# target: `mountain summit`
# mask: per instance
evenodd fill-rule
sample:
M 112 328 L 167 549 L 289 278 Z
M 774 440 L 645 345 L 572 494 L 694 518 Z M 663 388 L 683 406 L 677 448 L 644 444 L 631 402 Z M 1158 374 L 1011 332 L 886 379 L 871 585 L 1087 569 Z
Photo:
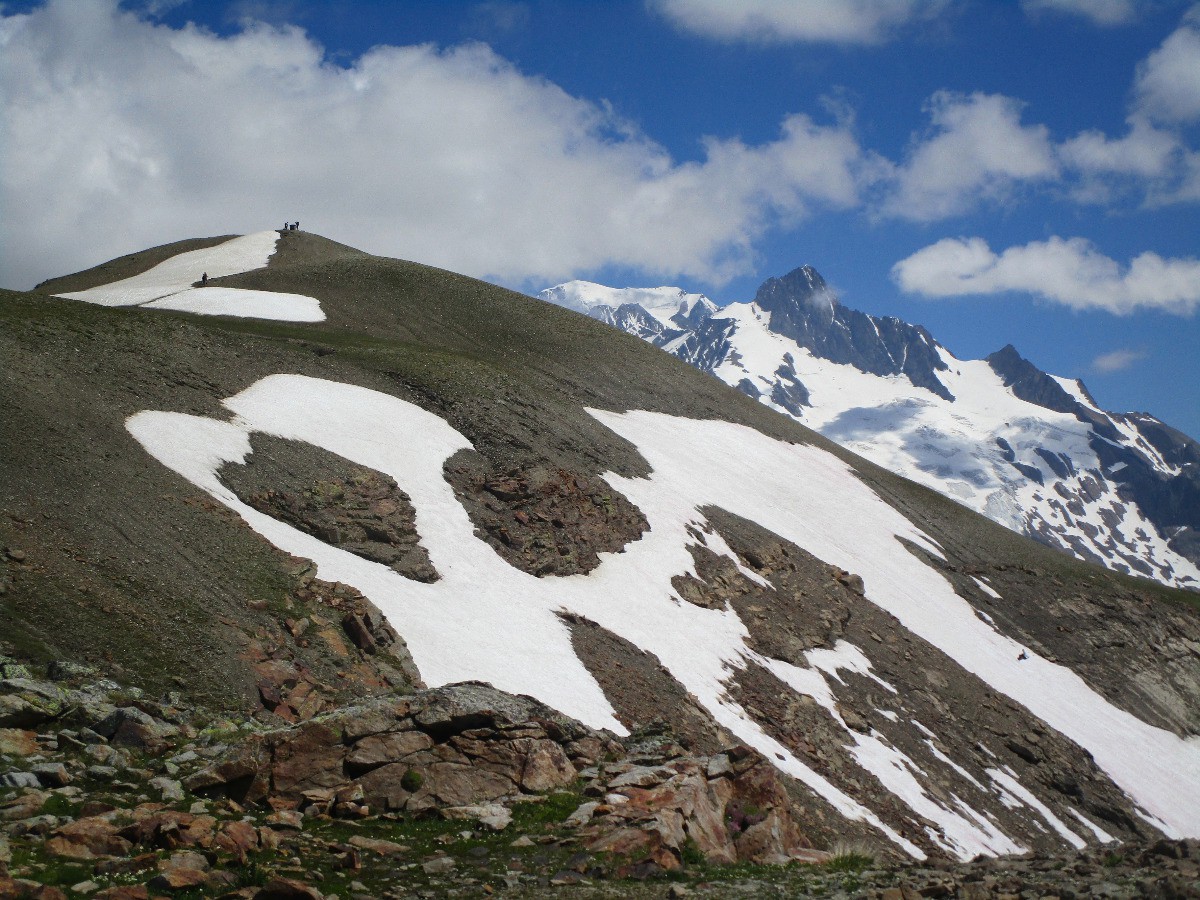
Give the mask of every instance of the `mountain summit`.
M 1189 593 L 1105 570 L 1044 547 L 867 460 L 654 347 L 578 314 L 449 271 L 365 254 L 310 234 L 287 232 L 169 244 L 22 293 L 0 292 L 0 395 L 6 427 L 0 435 L 0 537 L 5 549 L 0 640 L 31 660 L 77 659 L 146 690 L 174 690 L 272 729 L 188 782 L 197 791 L 273 804 L 281 818 L 299 803 L 410 816 L 477 803 L 511 804 L 547 785 L 594 779 L 569 819 L 546 807 L 587 848 L 671 868 L 687 864 L 694 846 L 720 860 L 798 858 L 844 841 L 863 841 L 886 857 L 953 859 L 1084 847 L 1110 841 L 1200 836 L 1200 710 L 1196 658 L 1200 617 Z M 832 391 L 863 397 L 887 384 L 904 416 L 946 423 L 948 405 L 1007 397 L 991 422 L 1036 432 L 1014 414 L 1031 410 L 1079 439 L 1069 459 L 1082 480 L 1083 422 L 1016 398 L 987 362 L 960 362 L 933 344 L 952 402 L 898 374 L 876 376 L 845 362 L 818 369 L 813 352 L 767 327 L 778 316 L 804 322 L 800 306 L 710 311 L 692 332 L 682 327 L 705 300 L 656 290 L 654 309 L 632 303 L 683 345 L 713 327 L 726 335 L 714 372 L 739 371 L 752 387 L 810 390 L 804 418 Z M 861 336 L 825 346 L 897 355 L 899 323 L 864 341 L 863 318 L 833 306 L 811 311 Z M 0 716 L 29 714 L 31 687 L 2 681 Z M 1014 462 L 1050 473 L 1053 465 L 1011 432 Z M 858 406 L 860 426 L 881 435 L 899 416 Z M 645 804 L 683 795 L 695 799 L 675 818 Z M 608 751 L 622 759 L 619 776 L 598 764 Z
M 1081 382 L 1047 375 L 1009 346 L 981 360 L 959 360 L 922 328 L 892 317 L 876 317 L 842 306 L 816 270 L 806 266 L 763 283 L 752 302 L 730 304 L 699 322 L 660 332 L 624 328 L 875 462 L 929 486 L 1012 529 L 1087 560 L 1182 587 L 1200 589 L 1200 444 L 1147 414 L 1115 414 L 1101 410 Z M 575 283 L 576 308 L 618 327 L 637 319 L 638 311 L 627 306 L 618 321 L 605 301 L 613 289 Z M 558 302 L 555 288 L 541 293 L 543 300 Z

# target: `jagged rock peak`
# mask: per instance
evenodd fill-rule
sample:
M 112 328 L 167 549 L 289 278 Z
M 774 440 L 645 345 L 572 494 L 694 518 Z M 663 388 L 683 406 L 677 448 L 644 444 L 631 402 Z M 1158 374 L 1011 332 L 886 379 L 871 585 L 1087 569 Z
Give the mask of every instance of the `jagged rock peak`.
M 831 319 L 838 302 L 836 296 L 819 273 L 809 265 L 803 265 L 780 277 L 770 278 L 759 287 L 753 302 L 763 309 L 772 312 L 781 312 L 787 309 L 796 309 L 802 304 L 814 309 L 826 311 Z
M 1075 414 L 1079 412 L 1080 403 L 1077 397 L 1073 397 L 1058 381 L 1021 356 L 1011 343 L 984 358 L 989 365 L 1018 398 L 1054 411 Z M 1075 381 L 1083 395 L 1094 404 L 1081 382 Z
M 853 365 L 862 371 L 883 376 L 903 374 L 914 384 L 948 400 L 954 398 L 935 373 L 948 368 L 938 351 L 938 344 L 925 329 L 892 317 L 878 318 L 842 305 L 819 273 L 807 264 L 782 277 L 769 279 L 758 290 L 753 303 L 771 315 L 770 330 L 792 339 L 818 357 L 837 363 Z

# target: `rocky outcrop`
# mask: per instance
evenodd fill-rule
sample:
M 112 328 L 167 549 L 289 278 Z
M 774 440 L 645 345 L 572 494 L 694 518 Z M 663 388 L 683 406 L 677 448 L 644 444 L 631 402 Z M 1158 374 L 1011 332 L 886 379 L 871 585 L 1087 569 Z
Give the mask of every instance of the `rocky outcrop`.
M 770 330 L 791 339 L 817 357 L 836 363 L 847 364 L 876 375 L 904 375 L 916 386 L 926 388 L 946 400 L 955 399 L 935 373 L 948 368 L 937 352 L 937 343 L 924 328 L 912 325 L 894 317 L 875 317 L 841 305 L 818 273 L 809 266 L 803 266 L 780 278 L 769 278 L 758 290 L 753 302 L 771 315 Z
M 670 870 L 679 868 L 689 852 L 718 863 L 749 862 L 767 864 L 826 861 L 830 855 L 813 849 L 791 816 L 791 804 L 776 768 L 748 747 L 738 746 L 708 757 L 670 756 L 670 747 L 614 765 L 598 768 L 584 792 L 597 798 L 580 806 L 567 822 L 579 825 L 582 842 L 590 850 L 637 858 L 640 866 Z
M 590 730 L 527 698 L 510 696 L 483 684 L 462 684 L 340 710 L 290 729 L 258 735 L 184 781 L 184 786 L 196 794 L 297 809 L 307 815 L 327 814 L 353 818 L 389 810 L 420 814 L 437 810 L 450 818 L 471 818 L 498 829 L 512 820 L 505 807 L 524 798 L 573 787 L 580 777 L 588 779 L 583 794 L 597 798 L 583 803 L 567 821 L 580 829 L 580 841 L 589 851 L 614 855 L 642 871 L 679 869 L 689 852 L 718 863 L 819 861 L 827 857 L 813 849 L 790 814 L 791 803 L 776 768 L 751 749 L 739 746 L 711 756 L 692 756 L 669 740 L 631 754 L 610 735 Z
M 254 450 L 243 465 L 226 465 L 220 476 L 249 505 L 327 543 L 386 566 L 407 577 L 424 582 L 436 581 L 438 577 L 417 534 L 414 511 L 409 498 L 391 478 L 306 444 L 258 435 L 252 441 Z
M 494 471 L 476 454 L 459 454 L 449 460 L 444 473 L 477 529 L 476 533 L 489 543 L 510 565 L 538 576 L 565 576 L 589 572 L 600 563 L 599 553 L 620 551 L 650 528 L 643 513 L 599 477 L 574 475 L 565 471 L 540 468 Z
M 203 795 L 230 796 L 246 804 L 272 797 L 295 803 L 300 807 L 354 802 L 369 809 L 418 812 L 543 792 L 573 783 L 580 767 L 593 764 L 605 753 L 619 751 L 619 745 L 535 701 L 505 694 L 483 684 L 460 684 L 406 697 L 389 697 L 338 710 L 292 728 L 257 735 L 184 782 L 187 789 Z

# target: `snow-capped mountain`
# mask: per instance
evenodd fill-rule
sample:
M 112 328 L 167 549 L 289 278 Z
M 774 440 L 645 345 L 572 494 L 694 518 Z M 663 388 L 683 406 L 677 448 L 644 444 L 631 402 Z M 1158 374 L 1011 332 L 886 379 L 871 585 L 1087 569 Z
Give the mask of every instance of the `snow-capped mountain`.
M 1174 586 L 1200 588 L 1200 444 L 1149 415 L 1108 413 L 1098 407 L 1081 382 L 1047 375 L 1008 346 L 982 360 L 960 360 L 922 328 L 892 317 L 876 317 L 842 306 L 816 270 L 806 266 L 762 284 L 753 301 L 716 309 L 708 298 L 669 288 L 619 290 L 577 281 L 541 292 L 541 299 L 580 311 L 641 337 L 890 470 L 927 485 L 1014 530 L 1116 570 L 1146 576 Z M 685 299 L 675 316 L 663 317 L 662 297 Z M 643 296 L 655 303 L 656 314 L 638 304 Z
M 655 343 L 660 343 L 699 324 L 718 310 L 718 306 L 702 294 L 690 294 L 673 287 L 615 289 L 583 281 L 571 281 L 546 290 L 543 298 L 560 306 L 583 313 L 629 333 Z

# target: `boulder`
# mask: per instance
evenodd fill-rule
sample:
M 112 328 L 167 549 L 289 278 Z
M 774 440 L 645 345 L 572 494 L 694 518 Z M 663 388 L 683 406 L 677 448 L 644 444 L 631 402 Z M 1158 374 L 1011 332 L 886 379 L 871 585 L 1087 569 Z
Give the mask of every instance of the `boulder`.
M 114 825 L 108 816 L 97 816 L 78 819 L 59 828 L 46 843 L 46 851 L 51 855 L 75 859 L 94 859 L 99 857 L 128 855 L 133 845 L 118 833 L 119 829 Z
M 311 720 L 271 741 L 273 756 L 270 774 L 274 794 L 295 795 L 312 788 L 336 788 L 346 781 L 341 768 L 346 752 L 340 732 L 318 720 Z
M 253 900 L 323 900 L 323 895 L 314 888 L 299 881 L 277 877 L 271 879 L 265 886 L 253 894 Z
M 27 756 L 38 752 L 38 746 L 35 732 L 16 728 L 0 728 L 0 754 L 14 756 Z
M 31 771 L 41 785 L 48 787 L 63 787 L 73 781 L 64 764 L 60 763 L 44 763 L 34 766 Z

